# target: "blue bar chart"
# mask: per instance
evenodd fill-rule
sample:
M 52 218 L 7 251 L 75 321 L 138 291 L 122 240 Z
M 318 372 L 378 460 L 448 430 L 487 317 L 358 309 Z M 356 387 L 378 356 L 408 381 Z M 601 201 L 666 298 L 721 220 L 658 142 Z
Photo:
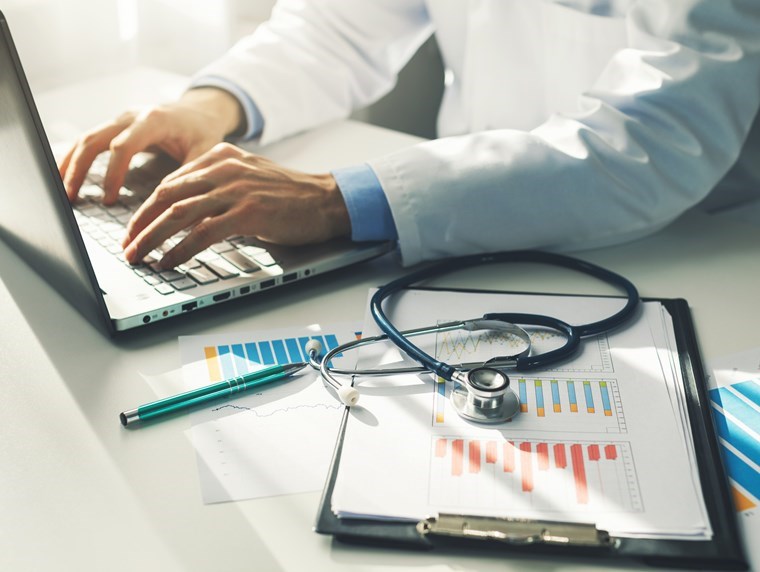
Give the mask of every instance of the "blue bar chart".
M 208 371 L 209 381 L 219 381 L 228 379 L 254 371 L 262 366 L 281 365 L 309 360 L 305 347 L 308 342 L 313 339 L 319 341 L 326 350 L 331 350 L 340 345 L 335 334 L 327 334 L 318 336 L 306 336 L 295 338 L 287 338 L 204 347 L 204 357 Z M 356 337 L 361 336 L 360 332 L 355 332 Z
M 709 395 L 724 460 L 731 482 L 735 504 L 738 511 L 742 512 L 754 509 L 760 504 L 760 383 L 754 379 L 710 390 Z

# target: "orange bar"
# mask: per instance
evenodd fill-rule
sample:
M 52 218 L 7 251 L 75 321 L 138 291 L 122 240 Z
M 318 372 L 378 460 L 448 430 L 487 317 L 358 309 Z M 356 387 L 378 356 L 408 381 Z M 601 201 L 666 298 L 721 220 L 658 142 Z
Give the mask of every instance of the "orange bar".
M 549 460 L 548 443 L 539 443 L 536 447 L 536 451 L 538 456 L 537 461 L 539 471 L 540 470 L 549 470 Z
M 558 443 L 553 446 L 554 455 L 555 463 L 556 468 L 563 469 L 567 467 L 566 453 L 564 444 Z
M 204 350 L 205 358 L 209 374 L 209 380 L 213 382 L 222 380 L 222 378 L 217 357 L 217 352 L 216 347 L 205 347 Z
M 617 457 L 617 453 L 616 446 L 612 444 L 605 446 L 605 458 L 609 460 L 615 460 Z
M 746 496 L 734 486 L 731 486 L 732 491 L 734 500 L 735 507 L 738 512 L 742 512 L 756 507 L 756 504 Z
M 528 411 L 528 407 L 527 404 L 523 403 L 521 403 L 520 406 L 520 411 L 524 413 Z
M 525 492 L 532 492 L 533 488 L 533 477 L 531 459 L 531 444 L 527 442 L 520 443 L 520 460 L 522 475 L 522 490 Z
M 570 407 L 571 412 L 578 412 L 578 408 L 577 404 L 571 404 Z
M 514 448 L 514 442 L 509 441 L 503 444 L 503 471 L 509 473 L 513 472 L 515 467 Z
M 593 444 L 588 446 L 588 456 L 590 461 L 598 461 L 600 458 L 600 452 L 598 444 Z
M 439 438 L 436 443 L 435 456 L 440 458 L 441 457 L 445 457 L 447 448 L 447 439 L 443 438 Z
M 554 404 L 553 409 L 555 413 L 561 413 L 561 404 Z
M 452 440 L 452 476 L 458 476 L 462 475 L 463 471 L 463 455 L 464 441 L 460 439 Z
M 543 417 L 545 416 L 545 412 L 544 408 L 537 408 L 537 416 L 539 417 Z
M 481 450 L 479 441 L 470 441 L 468 449 L 469 451 L 469 464 L 468 469 L 470 473 L 479 473 L 481 464 Z
M 610 410 L 605 410 L 604 413 L 605 416 L 612 416 L 612 411 Z
M 588 504 L 588 493 L 582 446 L 578 444 L 575 444 L 570 446 L 576 492 L 576 499 L 579 504 Z
M 494 441 L 488 441 L 486 445 L 486 464 L 495 464 L 497 460 L 497 443 Z

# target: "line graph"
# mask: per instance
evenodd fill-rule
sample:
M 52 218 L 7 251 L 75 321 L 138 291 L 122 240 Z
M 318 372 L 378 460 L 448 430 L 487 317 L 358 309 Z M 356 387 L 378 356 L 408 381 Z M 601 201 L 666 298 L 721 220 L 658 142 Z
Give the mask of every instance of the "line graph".
M 492 330 L 473 332 L 459 330 L 455 331 L 440 332 L 435 338 L 435 358 L 448 363 L 480 360 L 485 361 L 496 356 L 513 355 L 525 347 L 525 342 L 513 334 Z M 574 356 L 573 365 L 562 365 L 547 371 L 557 373 L 563 372 L 574 373 L 613 373 L 614 369 L 607 335 L 601 335 L 584 341 L 578 355 Z M 564 337 L 558 333 L 544 329 L 529 329 L 533 355 L 559 348 L 564 342 Z

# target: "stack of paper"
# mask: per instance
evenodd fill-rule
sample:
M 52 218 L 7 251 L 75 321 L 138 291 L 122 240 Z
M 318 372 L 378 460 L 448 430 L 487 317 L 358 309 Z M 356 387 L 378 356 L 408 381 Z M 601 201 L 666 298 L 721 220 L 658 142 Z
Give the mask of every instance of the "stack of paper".
M 623 329 L 584 341 L 578 355 L 550 370 L 510 374 L 511 386 L 520 396 L 521 412 L 511 421 L 495 425 L 479 425 L 460 419 L 448 399 L 453 385 L 428 374 L 356 379 L 361 398 L 349 417 L 332 503 L 333 512 L 344 518 L 359 517 L 418 520 L 441 513 L 528 518 L 593 523 L 617 536 L 703 540 L 712 537 L 700 488 L 671 318 L 660 303 L 644 303 L 638 316 Z M 569 323 L 587 323 L 609 316 L 622 306 L 621 299 L 609 298 L 519 295 L 412 290 L 395 297 L 385 310 L 400 330 L 439 322 L 475 318 L 490 312 L 525 312 L 555 316 Z M 446 363 L 469 362 L 514 353 L 521 340 L 496 332 L 446 332 L 419 341 L 422 348 Z M 360 351 L 358 369 L 391 364 L 405 359 L 390 345 L 376 345 Z M 550 350 L 564 342 L 556 333 L 545 330 L 530 331 L 535 353 Z M 365 336 L 378 331 L 370 318 L 364 325 Z

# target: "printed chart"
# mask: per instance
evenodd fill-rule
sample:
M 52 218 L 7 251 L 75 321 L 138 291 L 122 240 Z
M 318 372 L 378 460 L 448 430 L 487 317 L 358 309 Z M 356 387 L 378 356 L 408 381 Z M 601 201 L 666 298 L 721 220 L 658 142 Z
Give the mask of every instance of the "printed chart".
M 525 347 L 524 341 L 509 333 L 494 331 L 470 332 L 460 330 L 451 332 L 442 332 L 436 336 L 435 357 L 447 363 L 455 363 L 490 359 L 496 356 L 513 355 Z M 570 363 L 548 370 L 552 372 L 597 373 L 601 374 L 614 372 L 608 338 L 606 334 L 584 341 L 578 354 Z M 564 342 L 564 338 L 559 334 L 545 330 L 529 331 L 533 354 L 543 353 L 560 347 Z
M 495 506 L 510 506 L 516 509 L 549 511 L 556 510 L 582 512 L 636 512 L 642 510 L 642 502 L 635 473 L 630 444 L 626 442 L 545 441 L 528 439 L 492 440 L 439 436 L 432 438 L 430 456 L 430 503 L 436 506 L 481 508 L 486 509 Z
M 517 393 L 521 404 L 520 414 L 510 422 L 514 429 L 558 431 L 625 433 L 627 429 L 617 382 L 613 379 L 596 379 L 592 380 L 559 378 L 542 378 L 512 377 L 511 381 L 513 390 Z M 439 378 L 433 389 L 433 426 L 445 426 L 455 413 L 448 398 L 454 383 Z
M 344 407 L 324 386 L 317 372 L 307 367 L 302 373 L 210 405 L 193 413 L 192 437 L 197 456 L 200 479 L 204 502 L 209 503 L 318 490 L 323 485 Z M 271 365 L 307 361 L 305 347 L 310 339 L 319 339 L 325 351 L 359 335 L 358 324 L 343 324 L 325 328 L 306 328 L 275 330 L 253 334 L 242 333 L 184 337 L 180 339 L 184 379 L 189 386 L 196 387 L 242 375 Z M 346 359 L 338 355 L 335 363 Z
M 712 389 L 709 393 L 715 422 L 718 430 L 723 457 L 729 474 L 736 507 L 739 512 L 756 510 L 760 502 L 760 382 L 756 379 L 751 379 L 728 386 Z
M 335 334 L 324 334 L 326 335 L 292 337 L 259 341 L 249 341 L 238 343 L 203 347 L 203 355 L 208 371 L 208 378 L 210 382 L 218 381 L 231 378 L 261 369 L 261 366 L 278 365 L 309 361 L 305 346 L 312 339 L 318 340 L 327 351 L 340 345 Z M 357 338 L 361 336 L 361 332 L 354 332 Z

